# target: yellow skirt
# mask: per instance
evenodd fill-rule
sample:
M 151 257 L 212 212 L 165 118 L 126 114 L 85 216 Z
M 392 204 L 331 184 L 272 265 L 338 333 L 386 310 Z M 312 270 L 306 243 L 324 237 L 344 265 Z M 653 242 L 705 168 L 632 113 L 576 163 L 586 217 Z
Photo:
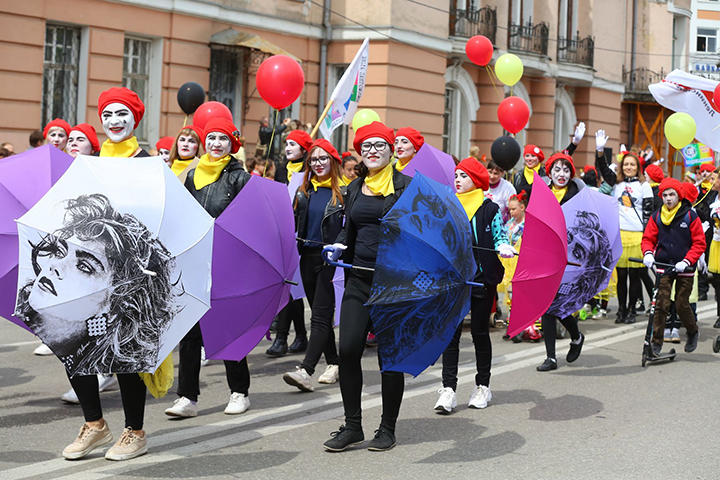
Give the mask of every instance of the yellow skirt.
M 710 273 L 720 274 L 720 242 L 713 240 L 710 247 L 708 263 L 708 269 Z
M 498 286 L 498 292 L 506 293 L 505 301 L 508 306 L 511 305 L 512 286 L 511 281 L 517 268 L 518 256 L 514 256 L 513 258 L 499 258 L 504 268 L 504 276 L 502 281 Z M 516 243 L 515 247 L 519 252 L 521 247 L 522 239 L 521 239 Z
M 627 259 L 631 257 L 642 259 L 641 241 L 642 241 L 643 232 L 625 231 L 621 230 L 621 240 L 623 248 L 623 252 L 617 265 L 618 268 L 642 268 L 644 267 L 643 263 L 631 262 Z
M 594 297 L 600 300 L 608 300 L 613 297 L 617 297 L 617 270 L 614 269 L 607 287 L 602 291 Z

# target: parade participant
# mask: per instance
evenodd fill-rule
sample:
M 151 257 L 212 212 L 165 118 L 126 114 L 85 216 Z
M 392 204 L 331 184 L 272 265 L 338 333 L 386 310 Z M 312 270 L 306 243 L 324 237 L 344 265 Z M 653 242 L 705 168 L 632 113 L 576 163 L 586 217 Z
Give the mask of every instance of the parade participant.
M 709 205 L 708 216 L 712 235 L 709 248 L 706 249 L 708 273 L 711 275 L 710 280 L 716 292 L 717 318 L 712 328 L 720 328 L 720 198 L 717 196 L 720 191 L 720 168 L 714 172 L 714 179 L 711 191 L 714 196 L 714 201 Z
M 672 178 L 666 178 L 661 183 L 659 189 L 663 199 L 663 207 L 651 215 L 642 238 L 643 263 L 650 269 L 656 262 L 674 265 L 674 275 L 663 275 L 665 269 L 658 265 L 657 270 L 660 277 L 653 320 L 652 352 L 656 355 L 660 353 L 664 339 L 663 333 L 670 305 L 670 294 L 674 283 L 675 287 L 675 307 L 678 315 L 688 334 L 688 339 L 684 350 L 689 353 L 696 349 L 699 335 L 698 328 L 689 301 L 693 283 L 694 273 L 685 271 L 696 264 L 705 250 L 705 237 L 701 222 L 688 200 L 684 199 L 683 188 L 680 182 Z
M 201 138 L 204 132 L 196 126 L 191 125 L 182 128 L 174 141 L 170 152 L 168 161 L 171 169 L 181 182 L 185 182 L 188 172 L 197 167 L 199 160 L 199 154 L 201 147 Z
M 101 93 L 98 102 L 98 112 L 103 125 L 103 129 L 108 138 L 102 145 L 99 153 L 100 157 L 149 157 L 149 153 L 140 147 L 134 132 L 144 115 L 145 111 L 145 106 L 136 93 L 129 89 L 122 87 L 113 87 Z
M 508 202 L 508 209 L 510 218 L 506 225 L 509 243 L 514 248 L 519 251 L 523 233 L 524 231 L 525 213 L 528 203 L 527 195 L 523 190 L 518 194 L 511 196 Z M 510 307 L 512 302 L 512 285 L 511 281 L 514 275 L 517 264 L 517 257 L 506 259 L 500 259 L 505 271 L 501 287 L 506 293 L 505 303 Z M 507 341 L 510 338 L 506 331 L 502 338 Z M 521 339 L 522 334 L 518 334 L 518 339 Z
M 589 188 L 593 189 L 595 191 L 599 191 L 597 170 L 594 166 L 590 165 L 585 165 L 583 168 L 583 172 L 582 179 L 585 184 Z
M 175 142 L 175 138 L 167 136 L 159 139 L 156 143 L 156 149 L 158 154 L 168 166 L 172 166 L 172 162 L 170 160 L 170 156 L 171 150 Z
M 211 118 L 205 126 L 204 143 L 206 153 L 201 157 L 197 167 L 189 172 L 184 185 L 190 193 L 214 219 L 219 217 L 249 181 L 250 176 L 231 155 L 239 149 L 238 130 L 229 120 L 222 118 Z M 201 348 L 203 343 L 200 325 L 198 321 L 179 343 L 178 398 L 172 407 L 165 410 L 166 415 L 174 417 L 197 417 L 197 403 L 200 392 L 199 385 L 199 378 L 201 363 Z M 246 412 L 250 405 L 248 395 L 250 376 L 247 359 L 239 361 L 224 361 L 227 381 L 231 394 L 224 414 L 240 414 Z
M 50 144 L 62 151 L 64 151 L 67 144 L 67 140 L 71 130 L 71 126 L 64 120 L 57 118 L 47 124 L 43 130 L 43 138 Z
M 646 176 L 653 193 L 653 211 L 654 211 L 662 207 L 663 202 L 659 192 L 659 184 L 665 177 L 661 167 L 655 164 L 651 164 L 646 167 L 645 172 L 644 172 Z
M 422 146 L 424 143 L 424 138 L 420 132 L 410 127 L 403 127 L 398 130 L 395 137 L 394 146 L 395 155 L 397 159 L 395 166 L 397 170 L 402 172 L 407 165 L 414 157 L 417 152 Z
M 337 260 L 342 253 L 343 262 L 366 268 L 374 268 L 381 234 L 380 219 L 389 211 L 408 186 L 411 179 L 396 170 L 390 163 L 395 139 L 393 131 L 380 122 L 374 122 L 355 131 L 354 146 L 368 170 L 367 176 L 361 176 L 348 186 L 345 202 L 345 223 L 336 244 L 328 248 L 332 260 Z M 346 422 L 323 446 L 329 451 L 340 451 L 364 441 L 361 401 L 363 378 L 361 361 L 367 335 L 372 327 L 369 311 L 365 304 L 368 300 L 373 276 L 372 272 L 353 269 L 345 271 L 347 278 L 345 292 L 342 300 L 339 349 L 340 361 L 339 365 L 340 384 Z M 382 420 L 374 438 L 368 446 L 368 450 L 383 451 L 392 448 L 396 443 L 395 428 L 404 390 L 404 378 L 401 372 L 383 371 L 381 375 L 382 391 Z
M 596 167 L 607 183 L 613 187 L 613 196 L 617 199 L 619 206 L 621 236 L 623 251 L 617 266 L 618 281 L 617 290 L 619 306 L 615 323 L 634 323 L 636 315 L 636 303 L 642 293 L 642 271 L 645 267 L 639 263 L 628 261 L 630 257 L 640 257 L 642 253 L 640 246 L 643 230 L 653 210 L 653 193 L 642 172 L 639 158 L 632 152 L 623 154 L 618 174 L 610 170 L 604 149 L 608 139 L 603 129 L 596 133 Z M 628 278 L 630 285 L 628 300 Z
M 491 251 L 475 249 L 473 253 L 478 266 L 475 282 L 482 283 L 484 287 L 473 287 L 471 302 L 471 333 L 475 351 L 477 373 L 475 379 L 475 386 L 470 396 L 468 404 L 470 408 L 482 409 L 487 407 L 493 396 L 489 387 L 492 356 L 492 347 L 489 332 L 490 317 L 496 294 L 497 285 L 502 281 L 504 270 L 498 256 L 493 250 L 497 250 L 502 258 L 513 258 L 517 252 L 509 243 L 499 206 L 483 194 L 489 187 L 489 178 L 488 169 L 475 158 L 469 157 L 460 162 L 455 169 L 455 184 L 456 194 L 468 217 L 472 229 L 473 246 L 483 247 Z M 442 387 L 439 391 L 440 396 L 433 409 L 449 414 L 457 405 L 457 378 L 459 358 L 459 346 L 463 325 L 460 324 L 442 357 Z
M 557 369 L 557 364 L 555 347 L 556 339 L 556 323 L 559 319 L 561 323 L 570 334 L 571 338 L 570 348 L 566 358 L 567 363 L 573 363 L 580 355 L 585 337 L 579 330 L 576 318 L 572 315 L 562 318 L 546 313 L 542 318 L 542 327 L 547 357 L 543 364 L 537 367 L 537 370 L 543 372 Z M 580 189 L 584 187 L 584 183 L 575 177 L 575 167 L 571 157 L 563 153 L 556 153 L 549 158 L 546 167 L 546 173 L 549 178 L 550 188 L 561 206 L 575 196 Z
M 287 135 L 285 143 L 285 151 L 287 162 L 286 164 L 287 176 L 288 183 L 294 174 L 305 170 L 308 153 L 312 145 L 313 141 L 309 134 L 302 130 L 293 130 Z
M 358 163 L 357 159 L 349 152 L 344 152 L 342 155 L 342 177 L 345 184 L 347 185 L 358 176 L 355 168 Z
M 74 158 L 78 155 L 91 155 L 99 151 L 100 149 L 99 143 L 95 129 L 89 124 L 84 123 L 76 125 L 72 128 L 68 137 L 66 148 L 69 154 Z
M 701 182 L 697 187 L 699 194 L 699 200 L 692 202 L 702 222 L 706 225 L 710 225 L 709 210 L 710 204 L 715 200 L 717 193 L 713 191 L 712 187 L 714 182 L 713 176 L 715 168 L 713 162 L 702 164 L 698 170 L 698 176 Z M 707 295 L 710 287 L 708 275 L 702 271 L 698 271 L 698 300 L 707 300 Z M 707 248 L 708 250 L 712 241 L 712 228 L 706 228 L 705 232 Z
M 246 162 L 246 167 L 247 171 L 252 175 L 260 176 L 261 177 L 265 176 L 265 169 L 268 164 L 268 160 L 262 157 L 254 157 Z
M 515 189 L 511 183 L 503 178 L 506 172 L 491 159 L 487 165 L 487 170 L 489 177 L 489 186 L 485 194 L 488 198 L 494 202 L 499 206 L 501 215 L 504 223 L 508 221 L 509 217 L 508 204 L 510 198 L 517 193 Z
M 323 244 L 334 244 L 342 228 L 343 216 L 343 196 L 345 189 L 342 178 L 341 159 L 336 149 L 326 139 L 319 139 L 314 141 L 309 153 L 309 172 L 296 194 L 295 209 L 297 236 L 308 241 L 299 241 L 298 246 L 300 253 L 300 267 L 303 286 L 311 309 L 311 332 L 305 357 L 295 371 L 285 373 L 283 378 L 286 383 L 296 387 L 302 391 L 314 391 L 311 379 L 321 355 L 324 353 L 327 364 L 326 370 L 318 379 L 318 383 L 329 384 L 337 382 L 338 376 L 338 357 L 333 326 L 334 320 L 335 295 L 332 281 L 336 268 L 326 264 L 321 255 Z

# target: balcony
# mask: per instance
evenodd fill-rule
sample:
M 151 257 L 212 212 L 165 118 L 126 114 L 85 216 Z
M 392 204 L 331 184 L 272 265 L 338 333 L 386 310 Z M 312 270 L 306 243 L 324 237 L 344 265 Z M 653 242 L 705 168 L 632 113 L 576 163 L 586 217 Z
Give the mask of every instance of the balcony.
M 662 68 L 659 72 L 654 72 L 644 67 L 640 67 L 633 70 L 626 70 L 623 64 L 622 77 L 626 89 L 624 97 L 625 100 L 652 101 L 652 96 L 649 91 L 648 86 L 652 84 L 661 82 L 665 78 L 666 74 Z
M 578 32 L 573 39 L 559 37 L 558 41 L 557 62 L 564 63 L 582 65 L 592 68 L 594 65 L 594 39 L 590 36 L 581 39 Z
M 450 11 L 449 35 L 452 37 L 462 37 L 469 38 L 476 35 L 482 35 L 488 38 L 495 45 L 497 26 L 497 18 L 496 9 L 489 7 L 485 7 L 478 9 L 461 10 L 453 7 Z
M 544 22 L 533 25 L 531 19 L 526 25 L 520 25 L 511 23 L 509 27 L 509 41 L 508 50 L 539 55 L 547 57 L 548 49 L 549 26 Z

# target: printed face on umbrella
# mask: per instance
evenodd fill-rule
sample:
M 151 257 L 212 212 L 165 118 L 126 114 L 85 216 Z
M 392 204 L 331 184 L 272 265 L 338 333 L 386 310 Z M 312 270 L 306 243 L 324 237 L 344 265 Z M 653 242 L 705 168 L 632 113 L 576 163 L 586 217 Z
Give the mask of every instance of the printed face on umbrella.
M 405 163 L 410 160 L 414 156 L 416 152 L 415 148 L 408 138 L 404 136 L 398 136 L 395 140 L 394 145 L 396 157 L 401 160 Z
M 231 141 L 227 134 L 219 132 L 209 132 L 206 138 L 205 149 L 210 157 L 217 160 L 223 158 L 229 154 L 231 149 Z
M 309 164 L 313 172 L 319 179 L 323 180 L 329 176 L 331 172 L 331 162 L 335 161 L 323 148 L 316 148 L 313 152 L 309 160 Z
M 679 198 L 678 194 L 676 190 L 671 188 L 668 188 L 662 192 L 662 199 L 665 206 L 669 209 L 675 208 L 679 202 Z
M 73 157 L 77 157 L 79 155 L 90 155 L 92 152 L 92 145 L 86 136 L 81 132 L 77 130 L 72 130 L 68 138 L 67 145 L 67 150 L 69 154 Z
M 179 157 L 183 160 L 193 158 L 196 156 L 199 146 L 195 138 L 191 135 L 179 135 L 177 142 L 177 148 Z
M 459 169 L 456 169 L 454 174 L 455 176 L 455 184 L 456 192 L 460 194 L 467 193 L 476 189 L 473 179 L 463 171 Z
M 302 157 L 302 153 L 303 151 L 300 145 L 296 142 L 292 140 L 286 140 L 285 152 L 287 160 L 293 161 L 298 159 Z
M 563 161 L 560 160 L 555 162 L 551 169 L 551 178 L 553 183 L 556 187 L 563 188 L 567 186 L 569 181 L 572 177 L 572 172 L 569 166 Z
M 412 202 L 412 210 L 398 219 L 398 223 L 404 231 L 411 232 L 421 236 L 430 232 L 436 232 L 442 239 L 444 245 L 436 245 L 435 246 L 439 251 L 443 251 L 444 246 L 446 253 L 453 252 L 459 247 L 459 240 L 446 205 L 437 197 L 432 195 L 428 195 L 419 190 Z
M 526 166 L 531 169 L 536 167 L 539 163 L 539 157 L 536 155 L 529 153 L 528 153 L 524 155 L 524 159 L 525 165 Z
M 390 144 L 385 140 L 379 137 L 370 137 L 364 141 L 361 145 L 362 160 L 368 169 L 377 171 L 387 166 L 390 162 L 392 151 Z
M 133 114 L 129 108 L 123 104 L 119 103 L 110 103 L 102 110 L 102 119 L 103 129 L 105 133 L 112 142 L 118 143 L 128 139 L 133 135 L 135 119 Z
M 60 127 L 52 127 L 49 131 L 47 137 L 47 141 L 52 145 L 61 150 L 65 150 L 67 143 L 68 137 L 64 129 Z

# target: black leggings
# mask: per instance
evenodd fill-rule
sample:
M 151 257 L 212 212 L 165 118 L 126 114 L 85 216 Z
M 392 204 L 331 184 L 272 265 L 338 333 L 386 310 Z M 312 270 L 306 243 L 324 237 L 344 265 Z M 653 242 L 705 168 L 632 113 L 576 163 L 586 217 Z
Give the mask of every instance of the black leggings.
M 715 291 L 715 295 L 719 298 L 716 300 L 717 310 L 717 315 L 720 320 L 720 274 L 714 273 L 708 273 L 709 280 Z
M 638 298 L 642 298 L 641 269 L 639 268 L 623 268 L 617 267 L 618 279 L 617 290 L 619 305 L 619 309 L 622 311 L 627 311 L 631 309 L 634 309 Z M 629 276 L 630 287 L 629 289 L 630 297 L 628 302 L 628 278 Z
M 146 387 L 140 376 L 136 373 L 117 374 L 125 418 L 125 427 L 131 427 L 134 431 L 143 429 L 146 394 Z M 103 418 L 102 408 L 98 389 L 99 385 L 97 376 L 93 375 L 69 377 L 71 384 L 79 400 L 86 422 L 98 421 Z
M 471 333 L 475 351 L 477 373 L 475 379 L 475 384 L 489 387 L 492 356 L 492 346 L 489 334 L 489 322 L 496 292 L 496 286 L 486 284 L 487 293 L 483 298 L 471 297 Z M 458 327 L 453 338 L 443 354 L 442 361 L 443 361 L 442 374 L 443 387 L 450 387 L 455 391 L 457 387 L 457 378 L 459 358 L 459 345 L 463 324 Z
M 301 365 L 309 375 L 313 375 L 317 364 L 322 354 L 325 353 L 325 359 L 328 365 L 337 365 L 339 360 L 335 340 L 335 335 L 333 327 L 334 321 L 335 294 L 332 282 L 336 268 L 326 264 L 322 258 L 320 249 L 307 249 L 302 254 L 300 261 L 301 275 L 306 296 L 311 308 L 311 333 L 306 353 Z
M 277 317 L 276 339 L 287 340 L 289 333 L 291 322 L 294 326 L 296 336 L 306 336 L 307 334 L 304 318 L 304 304 L 302 299 L 297 299 L 289 302 L 280 312 Z
M 339 362 L 340 386 L 345 413 L 346 425 L 357 430 L 362 428 L 362 420 L 361 397 L 363 381 L 363 375 L 361 362 L 367 335 L 371 328 L 371 322 L 369 311 L 365 305 L 368 299 L 372 280 L 372 273 L 358 272 L 346 270 L 348 277 L 342 303 L 341 312 L 339 351 Z M 394 433 L 404 391 L 404 374 L 400 372 L 381 372 L 382 400 L 382 415 L 381 426 Z M 382 370 L 381 358 L 378 351 L 378 360 Z
M 639 279 L 640 281 L 633 284 L 631 271 L 631 288 L 635 287 L 634 297 L 638 300 L 643 301 L 643 294 L 642 289 L 644 285 L 650 301 L 652 300 L 652 293 L 654 285 L 652 280 L 649 274 L 648 268 L 643 266 L 642 268 L 636 268 L 631 270 L 639 270 Z
M 555 346 L 556 342 L 556 322 L 558 318 L 554 315 L 548 314 L 542 315 L 542 327 L 547 356 L 549 358 L 556 358 L 556 350 Z M 571 340 L 576 340 L 579 338 L 580 334 L 576 318 L 571 315 L 564 318 L 559 319 L 561 323 L 571 335 Z

